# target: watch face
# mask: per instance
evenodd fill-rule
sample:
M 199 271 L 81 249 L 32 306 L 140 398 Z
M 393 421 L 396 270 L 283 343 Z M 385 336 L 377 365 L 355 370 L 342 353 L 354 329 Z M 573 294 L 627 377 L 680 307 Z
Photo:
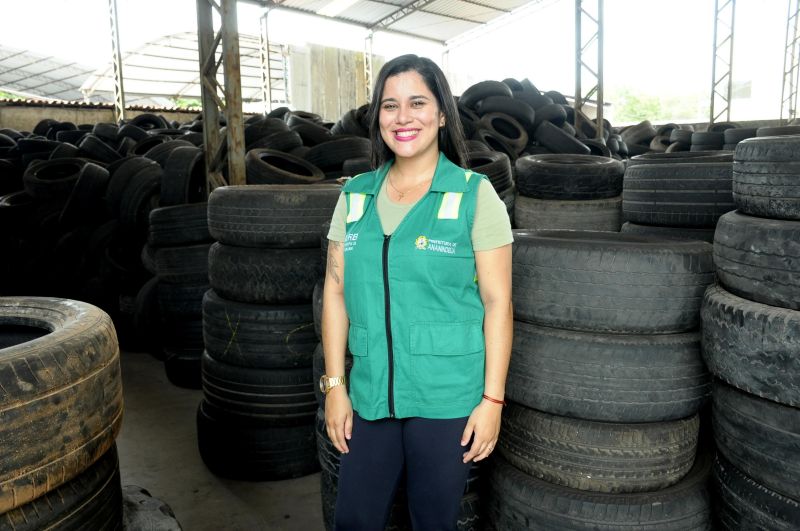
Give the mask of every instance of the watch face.
M 320 391 L 324 394 L 326 394 L 325 383 L 325 377 L 324 375 L 320 378 L 319 385 Z

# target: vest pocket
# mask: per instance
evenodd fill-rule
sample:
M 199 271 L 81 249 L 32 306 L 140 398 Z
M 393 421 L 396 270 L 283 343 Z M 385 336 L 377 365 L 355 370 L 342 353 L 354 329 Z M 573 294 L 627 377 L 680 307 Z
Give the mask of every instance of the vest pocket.
M 367 328 L 363 326 L 357 325 L 351 323 L 348 335 L 348 346 L 350 351 L 353 356 L 353 365 L 350 374 L 350 395 L 354 405 L 359 404 L 368 404 L 373 400 L 371 374 L 368 357 L 368 335 Z
M 475 391 L 483 388 L 484 378 L 484 339 L 481 321 L 469 321 L 465 322 L 434 322 L 414 323 L 410 324 L 410 357 L 416 384 L 419 388 L 419 399 L 426 404 L 443 406 L 449 403 L 456 403 L 472 398 Z

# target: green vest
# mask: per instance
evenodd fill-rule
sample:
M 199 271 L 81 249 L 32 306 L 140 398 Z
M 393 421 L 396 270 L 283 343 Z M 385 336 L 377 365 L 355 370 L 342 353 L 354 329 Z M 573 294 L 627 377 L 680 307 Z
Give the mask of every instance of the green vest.
M 344 244 L 345 281 L 344 296 L 350 323 L 348 343 L 354 361 L 350 377 L 350 394 L 354 409 L 366 420 L 393 417 L 457 418 L 469 416 L 483 394 L 485 349 L 483 328 L 484 310 L 479 294 L 471 234 L 479 184 L 483 176 L 456 166 L 441 153 L 430 189 L 411 209 L 391 236 L 385 236 L 377 213 L 376 197 L 391 165 L 387 163 L 377 170 L 354 177 L 343 188 L 347 202 L 346 238 Z

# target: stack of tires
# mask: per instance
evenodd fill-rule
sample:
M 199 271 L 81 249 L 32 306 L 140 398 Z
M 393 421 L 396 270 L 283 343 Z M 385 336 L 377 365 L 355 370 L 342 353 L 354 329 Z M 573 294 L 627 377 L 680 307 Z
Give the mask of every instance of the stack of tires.
M 516 191 L 514 183 L 513 170 L 508 157 L 505 153 L 491 151 L 488 147 L 483 147 L 468 153 L 468 167 L 477 173 L 487 176 L 496 192 L 505 205 L 510 218 L 513 219 Z
M 205 295 L 202 303 L 205 350 L 202 360 L 202 381 L 204 396 L 197 415 L 199 449 L 204 462 L 214 474 L 234 479 L 273 480 L 302 476 L 316 471 L 319 467 L 314 428 L 316 409 L 311 361 L 317 341 L 313 324 L 312 293 L 320 271 L 319 228 L 333 213 L 339 194 L 339 186 L 248 185 L 217 188 L 209 197 L 208 212 L 209 231 L 216 241 L 209 254 L 209 275 L 211 288 Z
M 591 230 L 619 232 L 621 223 L 621 213 L 624 166 L 619 160 L 591 155 L 562 155 L 551 154 L 524 156 L 516 160 L 517 187 L 519 194 L 514 206 L 514 222 L 518 229 L 558 229 Z
M 712 463 L 703 453 L 697 456 L 699 412 L 711 385 L 700 354 L 700 306 L 704 290 L 714 281 L 711 245 L 698 241 L 675 241 L 621 234 L 577 231 L 516 231 L 513 258 L 515 333 L 506 394 L 509 404 L 503 418 L 498 450 L 490 478 L 489 521 L 494 530 L 547 529 L 604 529 L 701 530 L 710 528 L 710 506 L 705 484 Z
M 631 158 L 625 171 L 623 187 L 622 208 L 625 222 L 621 228 L 621 232 L 670 238 L 695 239 L 711 242 L 716 224 L 721 215 L 734 209 L 732 194 L 732 154 L 728 152 L 672 152 L 646 154 Z
M 720 220 L 714 240 L 714 252 L 719 284 L 706 292 L 703 309 L 703 344 L 706 363 L 716 378 L 713 390 L 713 430 L 718 452 L 714 467 L 718 521 L 721 529 L 799 529 L 800 525 L 800 394 L 800 232 L 800 137 L 785 136 L 748 139 L 737 145 L 734 168 L 734 197 L 738 210 L 724 215 Z
M 71 300 L 28 297 L 2 297 L 0 303 L 0 463 L 0 528 L 11 530 L 69 529 L 118 530 L 122 528 L 122 493 L 115 440 L 122 422 L 122 387 L 117 339 L 110 317 L 95 306 Z

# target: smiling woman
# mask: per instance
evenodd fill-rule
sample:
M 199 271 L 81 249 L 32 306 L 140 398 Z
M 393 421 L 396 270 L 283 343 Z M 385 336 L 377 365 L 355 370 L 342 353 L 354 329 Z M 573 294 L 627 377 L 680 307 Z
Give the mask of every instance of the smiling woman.
M 428 59 L 406 54 L 387 63 L 378 77 L 370 110 L 373 171 L 356 176 L 345 185 L 331 223 L 323 306 L 323 345 L 326 373 L 320 380 L 325 394 L 325 424 L 333 447 L 342 452 L 334 528 L 349 531 L 383 529 L 401 476 L 405 475 L 410 515 L 415 529 L 455 530 L 471 462 L 484 460 L 493 450 L 498 437 L 511 342 L 510 224 L 504 206 L 486 177 L 465 169 L 464 137 L 454 98 L 440 69 Z M 354 357 L 349 383 L 344 381 L 344 356 L 347 346 Z

